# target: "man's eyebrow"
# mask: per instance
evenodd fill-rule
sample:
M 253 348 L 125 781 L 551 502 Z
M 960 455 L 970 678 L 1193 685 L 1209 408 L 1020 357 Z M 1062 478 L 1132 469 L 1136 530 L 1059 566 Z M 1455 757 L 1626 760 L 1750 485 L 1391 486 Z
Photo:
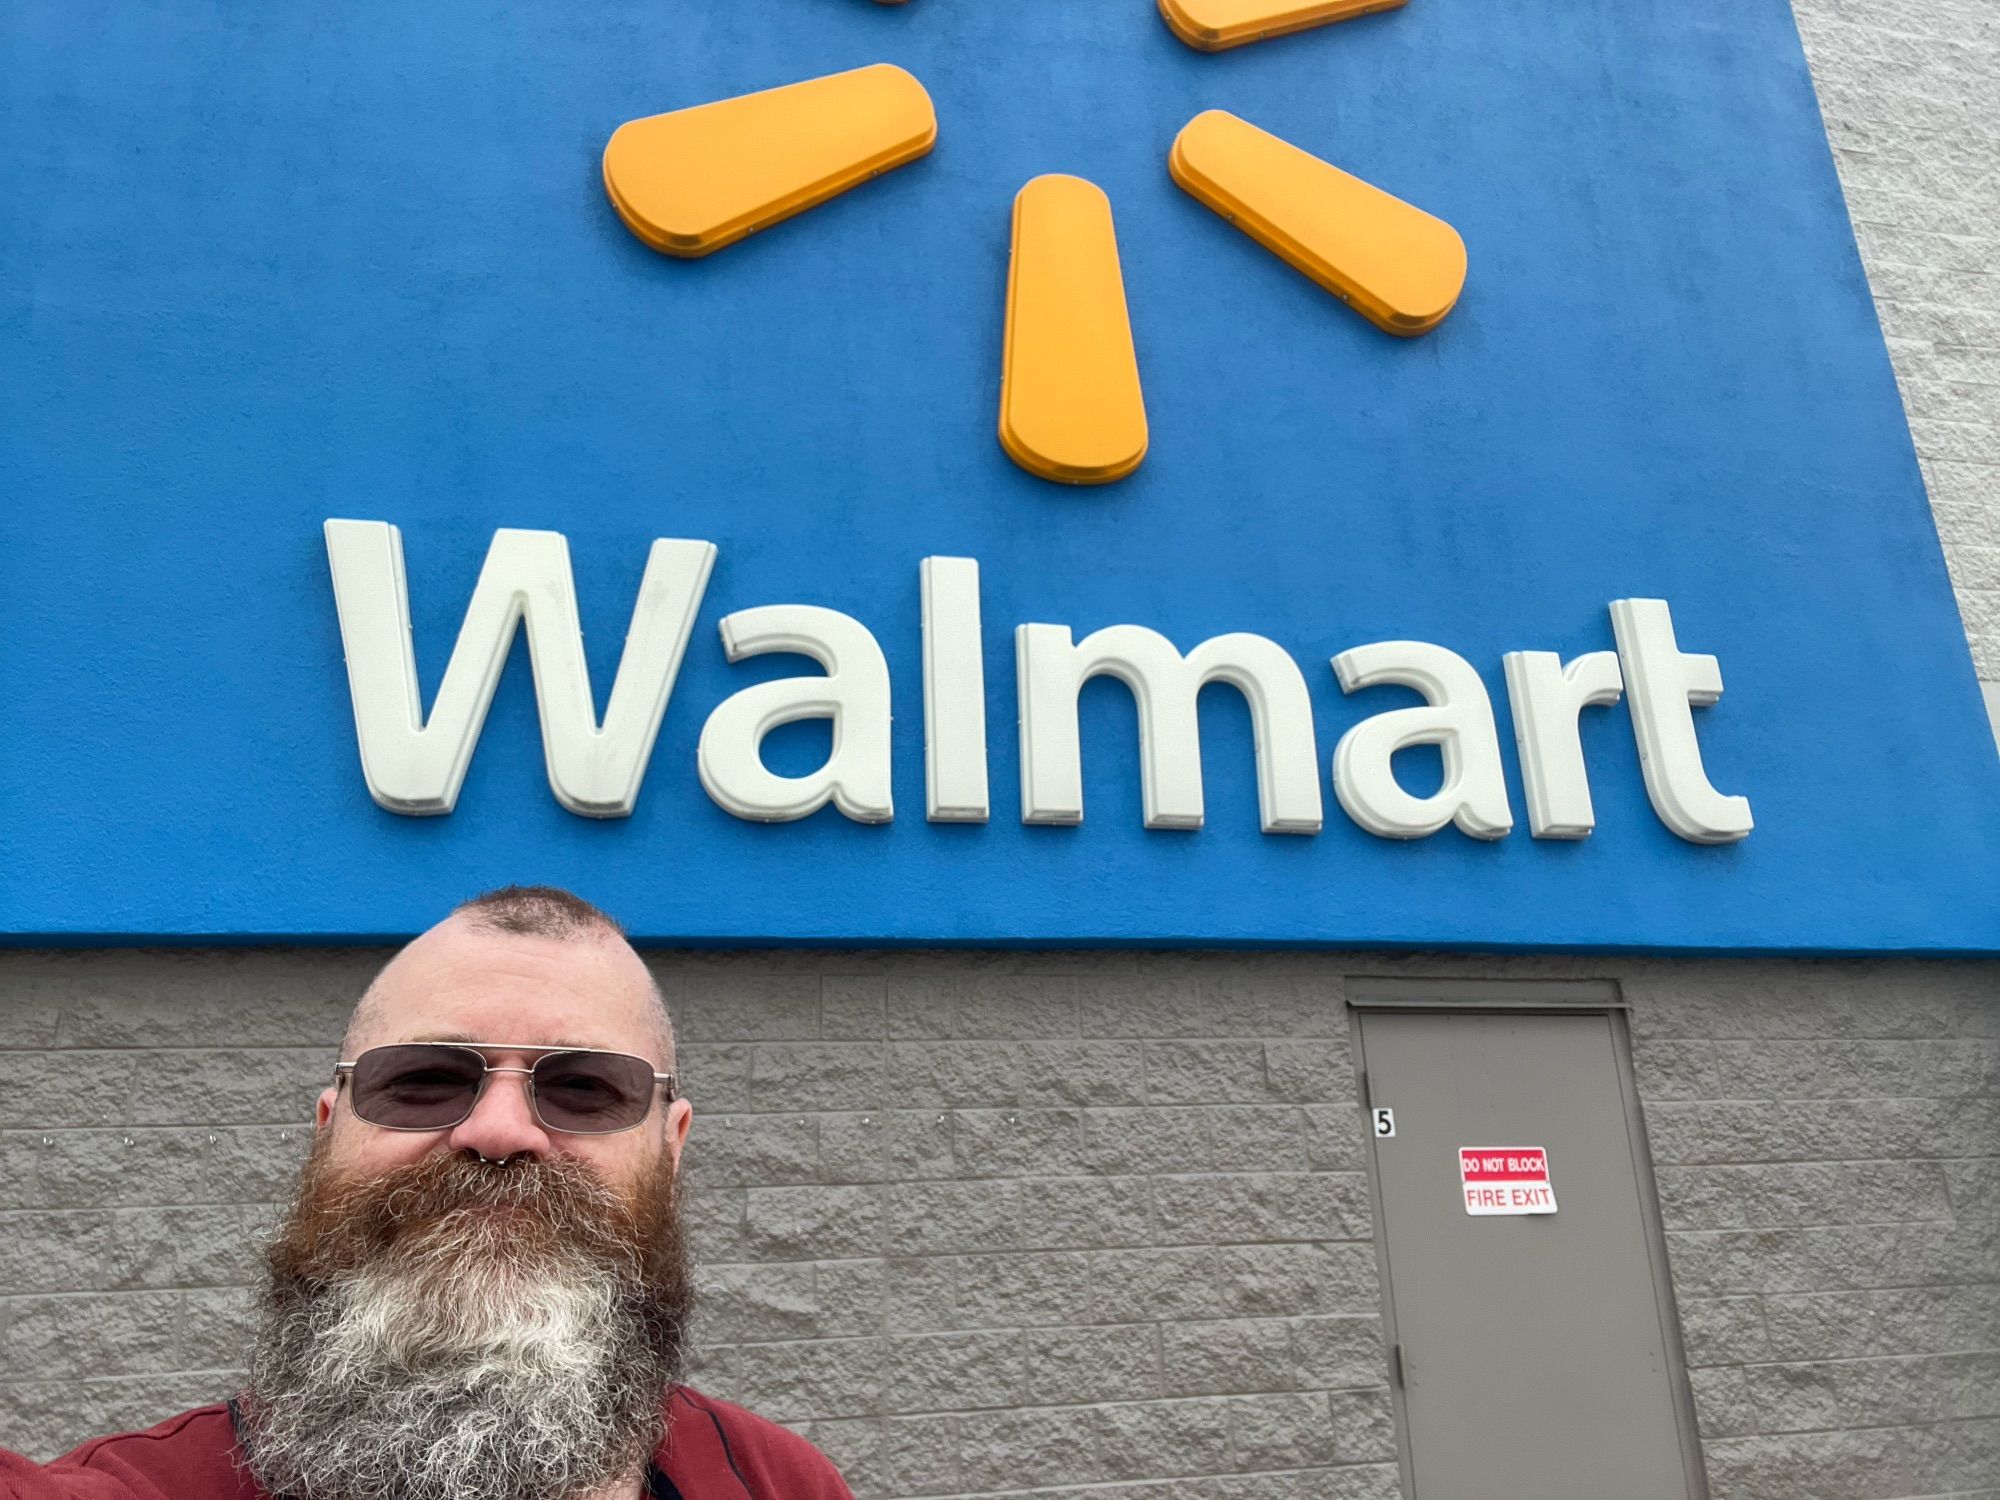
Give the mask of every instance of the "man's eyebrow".
M 510 1045 L 533 1049 L 619 1050 L 604 1047 L 600 1044 L 559 1038 L 540 1042 L 521 1042 L 493 1041 L 463 1032 L 434 1032 L 421 1034 L 406 1040 L 415 1043 L 471 1044 L 505 1048 Z

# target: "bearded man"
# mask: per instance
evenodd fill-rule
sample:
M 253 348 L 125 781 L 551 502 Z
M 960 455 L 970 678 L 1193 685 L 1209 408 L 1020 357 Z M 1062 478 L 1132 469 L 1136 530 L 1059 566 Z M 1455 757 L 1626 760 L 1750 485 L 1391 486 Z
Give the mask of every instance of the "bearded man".
M 681 1383 L 690 1283 L 680 1209 L 679 1168 L 692 1110 L 675 1088 L 672 1026 L 647 969 L 609 916 L 564 891 L 513 886 L 471 901 L 397 953 L 356 1005 L 332 1083 L 318 1098 L 314 1144 L 268 1261 L 248 1385 L 231 1400 L 180 1414 L 148 1430 L 92 1440 L 45 1468 L 0 1451 L 0 1497 L 25 1500 L 851 1500 L 835 1467 L 802 1437 Z

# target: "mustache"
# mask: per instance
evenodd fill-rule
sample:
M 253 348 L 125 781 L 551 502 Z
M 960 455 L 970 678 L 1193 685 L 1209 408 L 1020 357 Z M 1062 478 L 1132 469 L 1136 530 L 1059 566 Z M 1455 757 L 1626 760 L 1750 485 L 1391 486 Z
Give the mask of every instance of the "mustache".
M 620 1193 L 580 1163 L 566 1158 L 520 1159 L 503 1166 L 484 1164 L 467 1155 L 441 1152 L 372 1176 L 341 1177 L 316 1139 L 286 1221 L 267 1253 L 268 1268 L 277 1283 L 308 1287 L 349 1276 L 392 1252 L 421 1256 L 427 1245 L 484 1243 L 507 1259 L 562 1258 L 587 1260 L 642 1281 L 665 1269 L 658 1255 L 676 1238 L 681 1186 L 669 1167 L 650 1178 L 631 1196 Z

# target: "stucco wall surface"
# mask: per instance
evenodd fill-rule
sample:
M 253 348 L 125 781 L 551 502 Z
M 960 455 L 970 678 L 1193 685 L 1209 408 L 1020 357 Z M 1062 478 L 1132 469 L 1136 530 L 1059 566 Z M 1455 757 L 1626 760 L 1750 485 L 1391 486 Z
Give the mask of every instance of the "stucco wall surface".
M 833 1453 L 868 1497 L 1091 1493 L 1105 1500 L 1395 1496 L 1394 1441 L 1344 985 L 1353 974 L 1614 978 L 1627 1000 L 1711 1482 L 1719 1500 L 1990 1494 L 2000 1470 L 2000 964 L 1696 962 L 1114 954 L 877 956 L 661 956 L 698 1118 L 689 1156 L 704 1291 L 699 1382 L 798 1427 Z M 347 1011 L 379 952 L 0 953 L 0 1440 L 39 1455 L 229 1393 L 244 1361 L 258 1234 L 292 1174 Z
M 1990 715 L 2000 734 L 2000 7 L 1987 0 L 1929 0 L 1923 5 L 1886 7 L 1861 0 L 1794 0 L 1794 7 L 1850 213 L 1904 402 Z

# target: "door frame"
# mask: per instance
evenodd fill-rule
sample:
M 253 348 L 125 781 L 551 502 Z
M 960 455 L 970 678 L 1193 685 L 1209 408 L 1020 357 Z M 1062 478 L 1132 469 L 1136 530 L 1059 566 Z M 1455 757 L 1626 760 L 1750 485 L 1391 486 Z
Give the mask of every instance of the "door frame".
M 1384 1345 L 1396 1433 L 1400 1485 L 1405 1500 L 1416 1496 L 1411 1446 L 1377 1158 L 1362 1022 L 1365 1013 L 1414 1012 L 1601 1014 L 1610 1023 L 1616 1067 L 1665 1356 L 1687 1491 L 1692 1500 L 1708 1500 L 1708 1487 L 1650 1147 L 1631 1058 L 1630 1006 L 1614 980 L 1534 980 L 1349 976 L 1345 982 L 1352 1056 L 1362 1117 L 1366 1173 L 1381 1295 Z

